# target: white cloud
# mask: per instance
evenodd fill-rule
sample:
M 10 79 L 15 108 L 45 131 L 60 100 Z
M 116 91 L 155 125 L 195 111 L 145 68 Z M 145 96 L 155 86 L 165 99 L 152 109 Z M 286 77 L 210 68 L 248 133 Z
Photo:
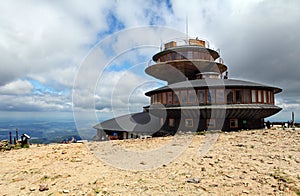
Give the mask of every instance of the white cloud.
M 83 60 L 90 49 L 97 41 L 105 39 L 107 34 L 113 33 L 121 28 L 128 28 L 151 25 L 164 25 L 185 32 L 186 15 L 188 16 L 189 35 L 209 40 L 214 47 L 221 48 L 222 57 L 228 65 L 231 77 L 265 83 L 281 87 L 285 90 L 277 96 L 285 104 L 294 104 L 300 102 L 298 88 L 299 84 L 298 73 L 300 72 L 298 54 L 300 50 L 300 22 L 299 1 L 294 0 L 284 2 L 279 0 L 269 1 L 259 0 L 231 1 L 206 1 L 192 0 L 187 2 L 180 0 L 170 0 L 172 6 L 168 7 L 167 2 L 145 1 L 79 1 L 21 1 L 1 1 L 0 12 L 0 93 L 7 96 L 1 96 L 0 101 L 14 108 L 24 109 L 21 104 L 26 100 L 27 106 L 26 110 L 34 109 L 44 110 L 54 109 L 60 110 L 71 109 L 64 103 L 71 102 L 70 91 L 77 71 L 84 72 L 83 77 L 75 79 L 80 81 L 75 90 L 89 97 L 79 96 L 75 98 L 80 106 L 90 108 L 94 101 L 94 84 L 105 65 L 101 64 L 110 58 L 109 51 L 101 48 L 93 54 L 94 58 L 87 61 Z M 136 107 L 140 104 L 146 104 L 147 100 L 141 92 L 134 91 L 131 85 L 145 82 L 140 75 L 130 75 L 130 80 L 121 80 L 123 71 L 109 73 L 111 83 L 103 83 L 104 89 L 96 97 L 98 110 L 108 111 L 112 93 L 109 85 L 120 87 L 113 95 L 119 97 L 115 101 L 115 108 L 125 108 Z M 137 44 L 140 45 L 150 40 L 159 44 L 167 40 L 160 40 L 156 38 L 165 36 L 157 35 L 155 31 L 133 34 L 124 34 L 121 39 L 111 45 L 111 49 L 117 54 Z M 141 50 L 125 53 L 116 60 L 116 64 L 123 66 L 127 57 L 135 65 L 141 62 L 138 56 L 147 56 L 151 58 L 153 54 L 151 50 Z M 56 91 L 67 92 L 62 95 L 56 93 L 38 96 L 31 93 L 35 87 L 23 78 L 35 80 Z M 81 62 L 91 65 L 89 70 L 78 69 Z M 23 100 L 13 94 L 26 94 Z M 284 107 L 289 110 L 298 104 Z M 138 94 L 134 98 L 129 96 L 133 92 Z M 169 35 L 171 39 L 177 35 Z
M 29 81 L 23 80 L 17 80 L 0 87 L 0 94 L 16 94 L 18 95 L 27 94 L 31 93 L 34 87 L 33 86 Z

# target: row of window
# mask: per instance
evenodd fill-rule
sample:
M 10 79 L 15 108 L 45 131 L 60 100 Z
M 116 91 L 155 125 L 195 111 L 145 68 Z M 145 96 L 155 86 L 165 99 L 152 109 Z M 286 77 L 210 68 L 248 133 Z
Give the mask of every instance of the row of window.
M 206 127 L 212 128 L 216 128 L 216 120 L 214 119 L 207 119 L 206 122 Z M 193 128 L 194 125 L 193 120 L 192 118 L 186 118 L 185 121 L 185 127 L 192 128 Z M 230 128 L 238 128 L 238 119 L 230 119 Z M 171 118 L 169 118 L 168 121 L 168 126 L 170 127 L 174 127 L 175 125 L 175 119 Z M 162 127 L 164 123 L 164 119 L 162 118 L 161 117 L 160 122 L 160 123 Z
M 171 52 L 162 56 L 158 59 L 158 62 L 162 62 L 174 60 L 194 59 L 200 59 L 205 60 L 214 61 L 213 57 L 208 53 L 210 52 L 204 51 L 183 51 L 181 52 Z
M 155 94 L 151 96 L 151 104 L 182 104 L 223 104 L 244 103 L 257 103 L 274 104 L 274 95 L 272 91 L 265 90 L 235 89 L 202 89 L 200 90 L 183 90 L 164 92 Z

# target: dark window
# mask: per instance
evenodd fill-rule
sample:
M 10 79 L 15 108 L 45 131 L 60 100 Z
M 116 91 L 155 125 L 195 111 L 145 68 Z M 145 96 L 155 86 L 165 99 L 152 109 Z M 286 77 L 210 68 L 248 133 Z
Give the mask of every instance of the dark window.
M 185 119 L 185 127 L 193 127 L 193 119 Z
M 194 90 L 188 90 L 188 102 L 191 103 L 195 103 L 196 101 L 196 91 Z
M 205 90 L 198 90 L 198 99 L 199 103 L 205 103 Z
M 230 119 L 230 128 L 238 128 L 238 119 Z
M 172 92 L 168 92 L 168 104 L 172 104 Z
M 227 89 L 226 91 L 227 103 L 229 104 L 233 103 L 233 93 L 232 89 Z
M 174 99 L 173 103 L 176 104 L 180 103 L 179 102 L 180 93 L 179 95 L 180 92 L 179 91 L 175 91 L 174 94 Z
M 175 120 L 172 118 L 170 118 L 169 121 L 169 125 L 170 127 L 174 127 L 175 125 Z
M 192 51 L 188 51 L 187 54 L 187 58 L 189 59 L 193 59 L 193 52 Z
M 181 104 L 186 104 L 187 102 L 187 92 L 188 91 L 184 90 L 182 91 L 181 92 Z
M 219 103 L 224 103 L 224 90 L 222 89 L 217 89 L 216 92 L 216 102 Z
M 244 89 L 244 103 L 250 103 L 250 90 L 248 89 Z
M 242 95 L 241 90 L 235 90 L 235 93 L 236 103 L 242 103 Z
M 208 93 L 207 102 L 210 103 L 215 103 L 215 89 L 209 89 Z
M 163 104 L 167 104 L 167 100 L 166 97 L 167 99 L 166 94 L 165 92 L 163 93 L 162 94 L 162 102 Z

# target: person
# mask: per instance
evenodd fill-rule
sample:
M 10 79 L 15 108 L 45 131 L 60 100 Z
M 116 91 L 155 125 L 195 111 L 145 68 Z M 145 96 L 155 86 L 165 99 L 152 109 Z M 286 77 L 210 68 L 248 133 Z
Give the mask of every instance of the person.
M 270 121 L 267 121 L 266 124 L 267 129 L 270 129 L 271 128 L 270 124 L 271 125 Z

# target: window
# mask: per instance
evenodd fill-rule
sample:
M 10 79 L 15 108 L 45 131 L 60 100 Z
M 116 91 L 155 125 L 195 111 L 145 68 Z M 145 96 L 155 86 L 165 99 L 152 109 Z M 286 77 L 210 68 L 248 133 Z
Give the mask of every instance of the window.
M 161 93 L 158 93 L 157 96 L 157 101 L 158 103 L 162 103 L 161 97 Z
M 265 91 L 263 91 L 263 102 L 266 103 L 267 103 L 267 92 Z
M 185 127 L 193 127 L 193 119 L 185 119 Z
M 188 90 L 188 102 L 191 103 L 195 103 L 196 101 L 196 94 L 195 90 Z
M 154 97 L 154 102 L 156 105 L 157 101 L 157 94 L 155 94 Z
M 169 121 L 169 125 L 170 127 L 174 127 L 175 125 L 175 120 L 172 118 L 170 118 Z
M 268 103 L 271 103 L 271 93 L 272 92 L 268 91 Z
M 238 128 L 238 119 L 230 119 L 230 128 Z
M 172 60 L 176 60 L 176 53 L 174 52 L 170 54 L 172 54 Z
M 216 123 L 215 119 L 207 119 L 206 125 L 207 123 L 207 128 L 216 128 Z
M 209 89 L 208 93 L 207 102 L 210 103 L 215 103 L 215 89 Z
M 164 118 L 160 118 L 160 126 L 163 126 L 164 124 Z
M 236 103 L 242 103 L 242 95 L 241 90 L 235 90 L 235 95 Z
M 187 58 L 189 59 L 193 59 L 193 52 L 192 51 L 188 51 L 187 54 Z
M 168 92 L 168 102 L 166 103 L 171 104 L 172 104 L 172 92 Z
M 227 100 L 228 105 L 229 104 L 233 103 L 233 91 L 231 89 L 227 89 L 226 92 L 227 97 L 226 95 Z
M 257 101 L 256 90 L 251 90 L 251 93 L 252 103 L 256 103 Z
M 193 54 L 193 58 L 195 59 L 199 59 L 199 52 L 198 51 L 194 51 Z
M 179 52 L 177 52 L 177 60 L 180 60 L 181 58 L 181 53 Z
M 248 89 L 244 89 L 244 103 L 250 103 L 250 90 Z
M 169 54 L 171 53 L 167 54 L 167 61 L 170 61 L 171 59 L 171 54 Z
M 181 104 L 186 104 L 187 102 L 187 92 L 188 91 L 184 90 L 182 91 L 181 92 Z
M 165 91 L 163 94 L 162 92 L 162 102 L 163 104 L 167 104 L 167 99 Z
M 216 92 L 216 102 L 219 103 L 224 103 L 224 90 L 222 89 L 217 89 Z
M 205 103 L 205 90 L 198 90 L 198 99 L 199 103 Z
M 174 98 L 173 102 L 174 104 L 178 104 L 179 102 L 180 92 L 179 91 L 175 91 L 174 93 L 173 100 Z
M 258 90 L 258 102 L 262 102 L 262 91 L 260 90 Z

